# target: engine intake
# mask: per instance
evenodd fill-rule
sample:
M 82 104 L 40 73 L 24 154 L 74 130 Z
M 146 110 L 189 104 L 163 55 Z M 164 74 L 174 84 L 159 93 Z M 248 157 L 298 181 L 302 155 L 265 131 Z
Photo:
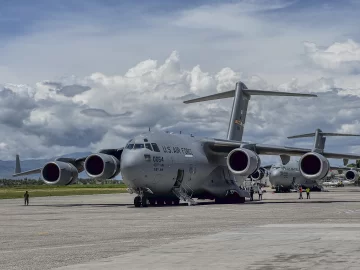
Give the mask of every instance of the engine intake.
M 328 174 L 330 167 L 329 162 L 325 157 L 318 153 L 312 152 L 310 152 L 305 154 L 301 157 L 299 161 L 299 165 L 300 173 L 306 178 L 312 180 L 319 180 L 323 178 Z
M 248 149 L 242 148 L 238 148 L 233 150 L 228 154 L 227 161 L 227 165 L 229 169 L 233 174 L 243 176 L 248 176 L 254 173 L 260 166 L 260 159 L 258 155 L 254 152 Z
M 359 179 L 358 178 L 358 172 L 354 170 L 350 170 L 345 173 L 345 177 L 346 179 L 351 181 Z
M 55 162 L 50 162 L 46 164 L 45 165 L 42 169 L 41 172 L 41 177 L 46 184 L 53 185 L 68 185 L 74 183 L 78 177 L 78 170 L 73 164 L 59 161 L 53 161 Z
M 256 181 L 260 180 L 265 176 L 266 172 L 266 170 L 264 168 L 260 167 L 259 169 L 254 172 L 251 176 L 252 180 Z
M 115 156 L 99 153 L 96 154 L 93 154 L 88 156 L 85 161 L 84 166 L 84 168 L 86 172 L 89 176 L 93 178 L 110 179 L 114 177 L 119 174 L 120 170 L 120 162 Z

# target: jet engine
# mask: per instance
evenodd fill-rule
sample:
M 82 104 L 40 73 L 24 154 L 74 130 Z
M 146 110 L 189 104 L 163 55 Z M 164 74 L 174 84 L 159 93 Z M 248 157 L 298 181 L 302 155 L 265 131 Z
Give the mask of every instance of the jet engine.
M 261 180 L 266 174 L 266 169 L 262 167 L 259 168 L 259 169 L 254 172 L 251 176 L 251 179 L 255 181 Z
M 300 173 L 306 178 L 312 180 L 319 180 L 323 178 L 328 174 L 330 167 L 329 161 L 322 155 L 318 153 L 314 152 L 310 152 L 305 154 L 301 157 L 299 161 L 299 165 Z
M 261 162 L 259 156 L 254 152 L 248 149 L 242 148 L 238 148 L 233 150 L 228 154 L 227 161 L 227 165 L 229 169 L 233 174 L 241 176 L 247 176 L 251 175 L 259 169 Z
M 352 181 L 357 180 L 359 176 L 357 171 L 353 170 L 350 170 L 345 173 L 345 178 L 348 180 Z
M 73 164 L 65 162 L 59 161 L 52 161 L 54 162 L 49 162 L 42 168 L 41 172 L 41 176 L 43 180 L 46 184 L 53 185 L 68 185 L 74 183 L 78 177 L 78 170 Z
M 120 170 L 120 161 L 115 157 L 111 155 L 101 153 L 98 153 L 90 155 L 86 158 L 84 165 L 84 168 L 86 172 L 89 176 L 93 178 L 110 179 L 114 177 L 119 174 Z

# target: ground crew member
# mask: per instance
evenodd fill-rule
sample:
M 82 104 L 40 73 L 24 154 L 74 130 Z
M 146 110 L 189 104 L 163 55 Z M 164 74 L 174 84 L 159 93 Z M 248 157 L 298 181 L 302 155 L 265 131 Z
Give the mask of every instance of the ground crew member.
M 250 192 L 250 201 L 253 201 L 254 190 L 252 186 L 251 185 Z
M 259 196 L 259 201 L 262 200 L 262 188 L 259 186 L 258 192 Z
M 303 199 L 302 192 L 302 186 L 300 186 L 299 189 L 299 199 Z
M 310 199 L 310 188 L 308 188 L 310 187 L 306 188 L 307 199 Z
M 27 190 L 24 195 L 24 204 L 27 205 L 29 204 L 29 194 Z

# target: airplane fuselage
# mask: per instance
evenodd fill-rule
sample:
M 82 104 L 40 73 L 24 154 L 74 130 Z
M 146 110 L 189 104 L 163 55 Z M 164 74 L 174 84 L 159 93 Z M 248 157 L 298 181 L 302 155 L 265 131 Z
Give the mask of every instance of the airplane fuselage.
M 221 198 L 226 196 L 228 190 L 237 190 L 239 188 L 234 177 L 229 171 L 227 166 L 225 157 L 221 155 L 211 160 L 207 157 L 201 138 L 198 138 L 188 135 L 165 133 L 150 132 L 136 137 L 128 142 L 123 151 L 121 157 L 121 172 L 123 180 L 128 187 L 136 192 L 147 191 L 147 197 L 170 198 L 175 196 L 171 189 L 181 186 L 184 187 L 196 198 L 207 198 L 212 199 L 217 197 Z
M 318 184 L 316 181 L 308 179 L 301 175 L 299 168 L 299 161 L 291 161 L 285 165 L 281 164 L 281 163 L 273 165 L 270 170 L 269 175 L 269 180 L 272 186 L 274 186 L 277 190 L 282 191 L 288 191 L 296 186 L 300 185 L 305 188 L 318 189 Z

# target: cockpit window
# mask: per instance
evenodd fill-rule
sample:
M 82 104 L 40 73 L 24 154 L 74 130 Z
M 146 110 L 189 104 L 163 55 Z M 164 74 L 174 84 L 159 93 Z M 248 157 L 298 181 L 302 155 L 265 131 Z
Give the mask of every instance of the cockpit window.
M 135 144 L 128 144 L 126 147 L 126 149 L 133 149 L 134 145 Z
M 160 152 L 160 150 L 157 145 L 156 143 L 151 143 L 152 146 L 155 152 Z
M 150 143 L 146 143 L 145 146 L 145 147 L 151 151 L 153 151 Z
M 144 148 L 144 144 L 135 144 L 134 149 L 139 149 Z

